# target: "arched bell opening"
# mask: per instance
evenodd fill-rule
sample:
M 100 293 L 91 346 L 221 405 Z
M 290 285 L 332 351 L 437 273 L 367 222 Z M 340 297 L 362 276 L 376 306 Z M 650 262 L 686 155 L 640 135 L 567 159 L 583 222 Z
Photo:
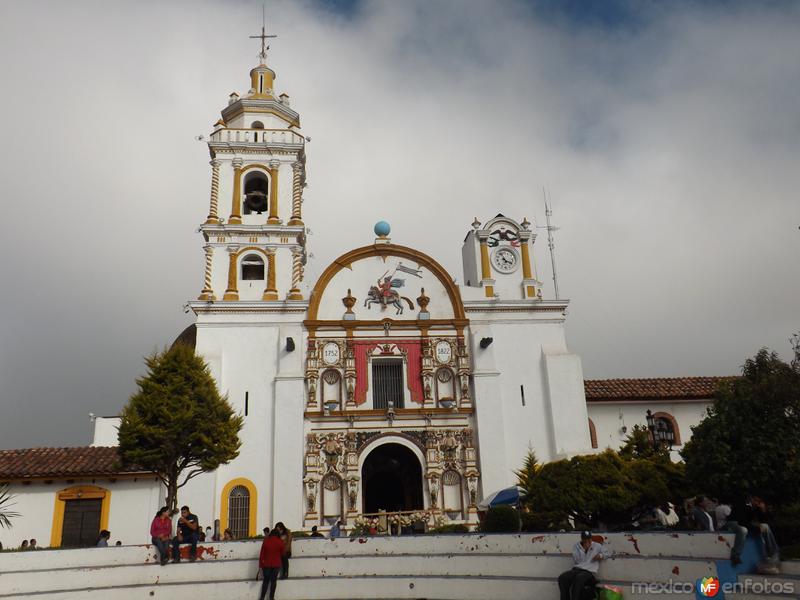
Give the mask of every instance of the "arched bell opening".
M 409 448 L 397 443 L 387 443 L 374 448 L 366 458 L 362 466 L 363 504 L 363 512 L 367 513 L 421 510 L 424 509 L 422 466 L 418 458 Z
M 245 197 L 243 211 L 244 215 L 253 214 L 262 214 L 268 210 L 269 200 L 269 180 L 266 174 L 257 171 L 246 173 L 244 180 L 244 191 Z
M 255 254 L 248 254 L 241 260 L 241 280 L 246 281 L 252 281 L 256 280 L 263 281 L 265 277 L 265 266 L 263 258 Z

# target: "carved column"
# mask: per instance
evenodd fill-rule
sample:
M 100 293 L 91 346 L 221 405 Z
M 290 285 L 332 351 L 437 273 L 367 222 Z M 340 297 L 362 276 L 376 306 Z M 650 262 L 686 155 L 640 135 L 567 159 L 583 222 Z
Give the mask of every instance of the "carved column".
M 292 164 L 293 174 L 292 203 L 292 212 L 290 220 L 287 224 L 292 226 L 303 225 L 302 218 L 302 211 L 301 207 L 302 203 L 303 175 L 303 164 L 299 161 Z
M 532 264 L 530 253 L 530 247 L 535 239 L 536 235 L 526 230 L 522 230 L 518 233 L 520 245 L 522 262 L 523 280 L 522 284 L 523 288 L 523 297 L 528 298 L 537 298 L 537 280 L 533 277 Z
M 212 265 L 214 248 L 210 245 L 204 245 L 205 257 L 204 287 L 198 299 L 204 301 L 215 301 L 217 297 L 213 294 L 212 283 Z
M 242 169 L 243 161 L 239 158 L 235 158 L 232 162 L 234 169 L 233 180 L 232 205 L 230 218 L 228 220 L 228 224 L 241 224 L 241 202 L 242 198 L 241 189 Z
M 485 290 L 485 297 L 494 297 L 494 285 L 495 281 L 491 277 L 491 273 L 488 246 L 488 242 L 489 232 L 487 231 L 484 233 L 478 233 L 479 242 L 480 244 L 481 266 L 481 283 Z
M 275 270 L 276 261 L 275 256 L 276 252 L 274 248 L 266 248 L 267 258 L 267 286 L 261 299 L 267 301 L 278 300 L 278 297 L 276 285 L 276 275 Z
M 270 182 L 269 213 L 267 224 L 279 224 L 280 220 L 278 216 L 278 182 L 280 161 L 276 160 L 272 160 L 269 164 Z
M 210 161 L 212 168 L 211 193 L 210 198 L 210 209 L 206 224 L 219 224 L 218 211 L 219 174 L 220 160 L 214 159 Z
M 228 279 L 228 286 L 223 296 L 223 300 L 228 301 L 234 301 L 239 299 L 238 291 L 237 262 L 239 246 L 228 246 L 227 250 L 229 254 Z
M 287 297 L 290 300 L 302 300 L 303 297 L 299 287 L 303 272 L 302 257 L 302 248 L 298 247 L 292 247 L 292 281 L 291 288 Z

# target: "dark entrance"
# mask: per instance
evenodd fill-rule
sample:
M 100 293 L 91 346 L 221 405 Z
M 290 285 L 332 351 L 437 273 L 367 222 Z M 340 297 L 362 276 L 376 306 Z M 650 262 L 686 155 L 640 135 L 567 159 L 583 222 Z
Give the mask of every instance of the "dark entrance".
M 367 456 L 362 469 L 363 495 L 363 512 L 374 513 L 381 510 L 394 511 L 423 510 L 422 468 L 418 459 L 411 450 L 402 445 L 394 443 L 387 443 L 376 448 Z
M 62 547 L 89 547 L 95 545 L 99 536 L 102 503 L 102 499 L 84 499 L 80 500 L 65 500 L 65 508 L 62 535 Z

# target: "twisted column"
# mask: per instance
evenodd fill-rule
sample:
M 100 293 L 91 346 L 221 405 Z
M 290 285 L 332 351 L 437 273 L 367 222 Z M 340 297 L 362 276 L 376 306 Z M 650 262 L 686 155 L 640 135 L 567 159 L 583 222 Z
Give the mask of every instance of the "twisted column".
M 265 251 L 267 255 L 267 286 L 262 296 L 262 300 L 267 301 L 278 300 L 278 296 L 276 287 L 275 258 L 276 252 L 274 248 L 267 248 Z
M 301 212 L 303 181 L 303 164 L 299 161 L 292 164 L 293 173 L 292 206 L 292 212 L 290 220 L 287 224 L 292 226 L 297 225 L 303 225 Z
M 303 298 L 299 286 L 303 274 L 302 255 L 302 250 L 299 246 L 292 248 L 292 284 L 287 299 L 292 300 L 302 300 Z
M 210 202 L 210 211 L 205 224 L 219 224 L 218 211 L 219 174 L 220 160 L 214 159 L 209 162 L 212 167 L 211 193 Z
M 228 287 L 224 293 L 223 300 L 228 301 L 234 301 L 239 299 L 237 284 L 237 266 L 238 246 L 229 246 L 227 250 L 229 254 L 228 279 Z
M 239 158 L 235 158 L 232 162 L 234 168 L 233 181 L 232 203 L 231 214 L 228 220 L 229 224 L 242 224 L 241 215 L 241 178 L 243 161 Z
M 204 245 L 205 257 L 204 286 L 198 299 L 202 301 L 215 301 L 216 299 L 212 287 L 212 264 L 214 247 L 210 245 Z
M 276 160 L 272 160 L 269 164 L 270 182 L 269 213 L 267 224 L 279 224 L 280 220 L 278 216 L 278 182 L 280 161 Z

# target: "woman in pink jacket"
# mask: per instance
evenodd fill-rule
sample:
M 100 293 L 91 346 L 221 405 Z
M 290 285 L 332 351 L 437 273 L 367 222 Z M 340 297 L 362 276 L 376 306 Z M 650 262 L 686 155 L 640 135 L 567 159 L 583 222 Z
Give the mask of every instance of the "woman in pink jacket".
M 169 515 L 169 507 L 163 506 L 158 512 L 152 522 L 150 530 L 152 544 L 157 547 L 160 555 L 160 565 L 165 565 L 168 560 L 167 549 L 171 538 L 172 530 L 172 522 Z

